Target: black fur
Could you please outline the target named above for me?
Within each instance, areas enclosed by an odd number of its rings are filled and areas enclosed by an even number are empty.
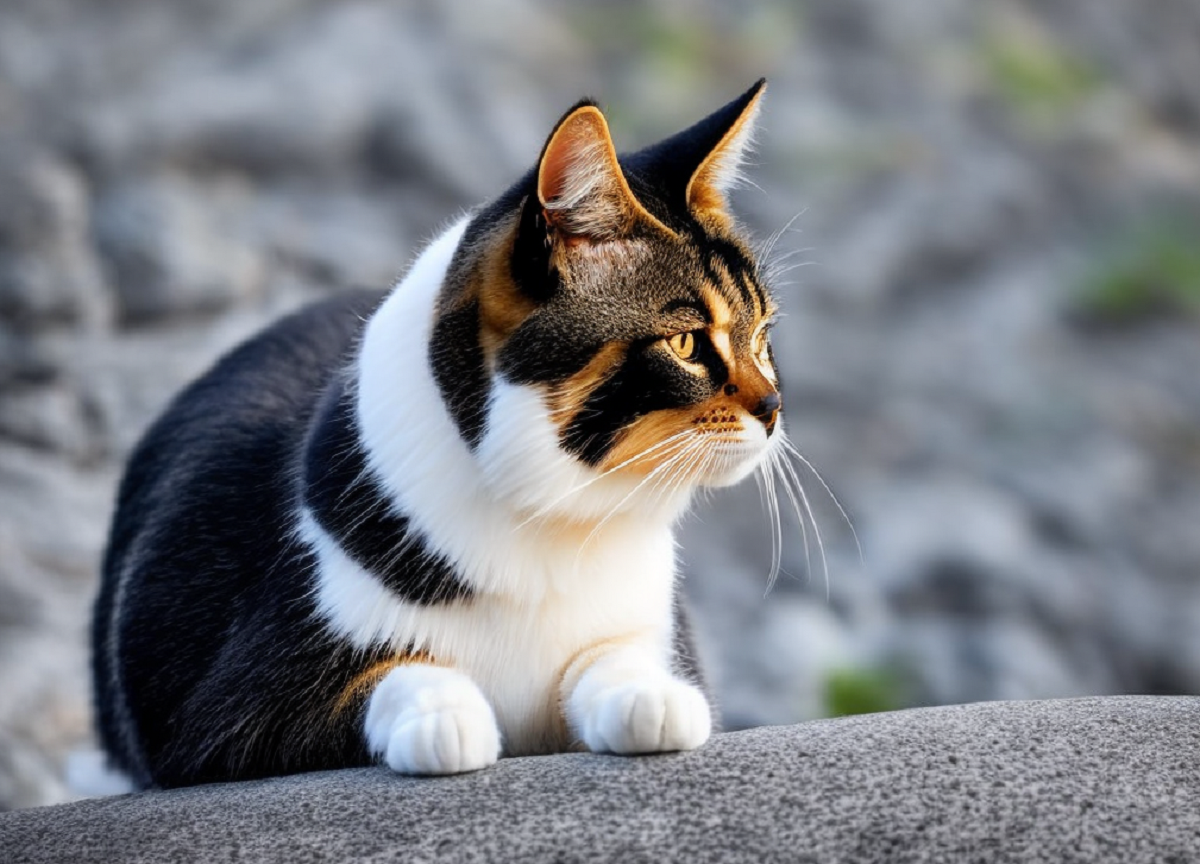
[[[324,390],[336,381],[367,317],[381,299],[379,294],[349,293],[289,317],[223,358],[209,373],[184,391],[149,431],[134,452],[120,490],[93,623],[93,666],[101,741],[116,764],[142,785],[168,786],[367,763],[367,755],[357,721],[328,725],[333,700],[375,656],[358,652],[328,634],[313,612],[313,558],[293,541],[301,447]],[[118,641],[120,669],[111,669],[110,639]],[[124,585],[119,620],[112,615],[121,581]],[[115,670],[123,686],[113,687]]]
[[[624,362],[611,377],[593,391],[582,409],[566,429],[563,440],[565,448],[589,464],[598,464],[613,446],[619,432],[635,420],[656,411],[699,403],[712,396],[727,380],[727,370],[717,353],[701,334],[697,334],[697,361],[708,369],[708,377],[702,379],[687,373],[655,346],[656,340],[643,342],[631,347]]]
[[[413,603],[428,604],[458,600],[472,595],[469,587],[457,579],[449,564],[427,553],[420,537],[409,528],[409,520],[395,509],[366,462],[355,417],[354,389],[336,377],[326,390],[303,455],[303,497],[317,521],[355,561],[403,599]]]
[[[440,316],[434,325],[430,340],[429,356],[430,364],[444,401],[464,440],[472,447],[476,446],[483,435],[486,419],[486,407],[490,384],[479,339],[480,322],[478,302],[471,300]],[[404,386],[403,381],[398,379],[397,386]]]
[[[688,128],[655,144],[621,158],[622,169],[636,197],[660,219],[673,228],[686,231],[693,229],[696,224],[687,206],[686,190],[691,177],[765,85],[765,79],[760,79],[747,91],[712,114]]]

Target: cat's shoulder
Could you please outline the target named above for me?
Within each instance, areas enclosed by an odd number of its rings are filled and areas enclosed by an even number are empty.
[[[277,461],[281,466],[290,459],[289,449],[303,437],[305,427],[330,380],[349,363],[367,320],[387,295],[384,291],[348,290],[310,304],[283,317],[228,351],[180,393],[138,442],[123,484],[122,499],[146,487],[154,477],[170,485],[179,482],[178,472],[186,462],[188,476],[218,470],[241,471]],[[231,444],[242,441],[240,449]]]
[[[357,340],[369,318],[387,296],[387,292],[365,289],[341,291],[334,296],[311,303],[275,322],[225,355],[214,367],[211,374],[234,373],[241,370],[257,371],[288,363],[292,372],[302,372],[304,365],[318,365],[343,356]]]
[[[202,414],[219,403],[227,413],[233,402],[247,401],[247,408],[264,411],[277,410],[299,400],[310,401],[335,372],[347,363],[367,321],[386,296],[386,292],[356,289],[340,292],[334,296],[311,303],[285,316],[227,352],[205,373],[182,392],[167,414],[176,414],[181,411]]]

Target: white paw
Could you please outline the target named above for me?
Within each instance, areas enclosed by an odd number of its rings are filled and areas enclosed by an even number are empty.
[[[452,774],[478,770],[495,763],[501,754],[500,735],[493,711],[481,691],[466,675],[451,669],[420,665],[398,667],[388,674],[372,693],[367,709],[365,731],[371,752],[382,756],[389,767],[403,774]]]
[[[616,684],[596,693],[583,713],[581,734],[584,742],[591,751],[624,754],[663,752],[695,749],[704,743],[711,734],[711,715],[706,699],[697,688],[675,679],[665,678]]]

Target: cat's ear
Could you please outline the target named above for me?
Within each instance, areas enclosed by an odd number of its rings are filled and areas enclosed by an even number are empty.
[[[767,80],[761,78],[744,94],[685,132],[709,149],[689,178],[685,193],[687,204],[692,212],[717,211],[726,209],[726,195],[741,179],[741,169],[751,148],[755,126]]]
[[[627,235],[644,210],[634,196],[620,167],[604,116],[595,104],[585,101],[577,105],[560,120],[545,146],[538,167],[537,194],[547,220],[559,235],[568,238],[602,241],[616,239]]]

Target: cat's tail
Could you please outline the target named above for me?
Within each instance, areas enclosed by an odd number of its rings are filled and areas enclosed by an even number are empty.
[[[66,762],[66,783],[71,793],[79,798],[90,798],[124,794],[136,791],[138,787],[127,774],[111,766],[108,756],[101,749],[78,749],[69,753]]]

